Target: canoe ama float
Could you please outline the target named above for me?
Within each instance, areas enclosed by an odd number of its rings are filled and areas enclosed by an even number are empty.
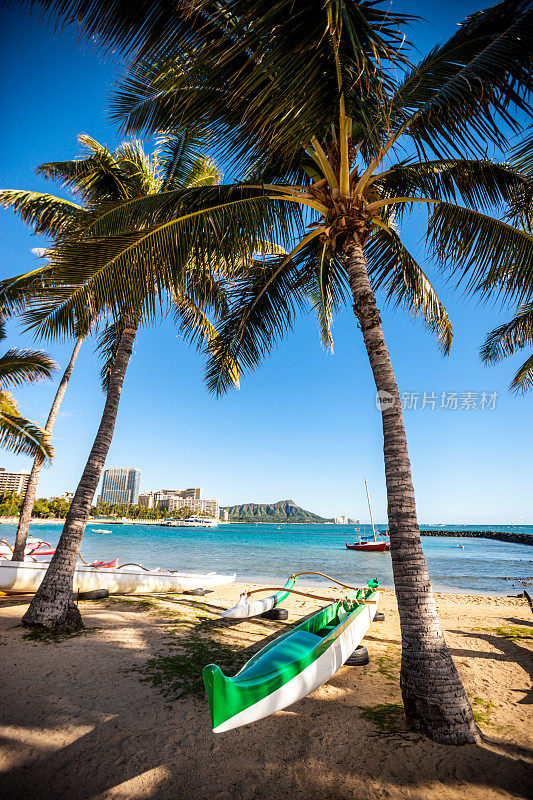
[[[235,677],[226,677],[217,665],[209,665],[204,668],[203,675],[211,716],[213,731],[219,733],[259,720],[300,700],[325,682],[342,666],[364,637],[374,618],[378,604],[377,580],[372,580],[366,589],[359,590],[346,599],[332,603],[269,644],[251,658]]]
[[[106,568],[77,565],[74,573],[73,592],[82,592],[105,588],[111,593],[128,594],[139,594],[173,592],[185,589],[204,589],[234,583],[236,574],[225,575],[214,572],[204,574],[173,572],[155,569],[146,569],[131,565],[127,565],[122,568]],[[0,566],[0,591],[14,593],[34,593],[38,589],[50,562],[25,562],[1,561]]]
[[[282,603],[288,597],[289,592],[284,590],[292,589],[296,582],[296,578],[291,576],[287,581],[283,589],[268,597],[253,601],[248,600],[246,594],[241,595],[237,604],[231,608],[224,611],[220,614],[221,617],[236,618],[244,618],[253,617],[268,611]]]

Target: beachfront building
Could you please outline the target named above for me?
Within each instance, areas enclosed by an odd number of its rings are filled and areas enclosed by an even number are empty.
[[[148,508],[155,508],[170,512],[176,511],[182,508],[189,508],[192,514],[206,513],[216,519],[219,519],[219,503],[215,500],[209,500],[202,497],[203,490],[199,487],[184,489],[165,489],[139,494],[138,504]]]
[[[28,470],[22,470],[19,472],[11,472],[0,466],[0,492],[13,492],[19,495],[23,496],[25,493],[28,485],[30,474]]]
[[[137,505],[139,496],[140,470],[133,468],[110,468],[104,471],[101,494],[98,499],[103,503],[128,504]]]

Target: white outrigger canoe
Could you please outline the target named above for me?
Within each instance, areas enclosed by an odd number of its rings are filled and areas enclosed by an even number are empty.
[[[108,567],[85,565],[77,565],[74,574],[73,593],[90,591],[96,589],[108,589],[111,594],[140,594],[173,592],[184,590],[205,589],[229,584],[235,582],[236,573],[225,575],[214,572],[208,573],[185,573],[155,569],[147,569],[138,565],[126,565],[119,567]],[[26,562],[0,561],[0,591],[17,594],[36,593],[50,562]]]
[[[368,582],[368,587],[357,591],[349,597],[326,606],[266,646],[251,658],[235,677],[226,677],[217,665],[205,666],[203,674],[214,732],[221,733],[264,718],[302,699],[332,677],[346,661],[363,639],[376,614],[378,602],[378,580]]]

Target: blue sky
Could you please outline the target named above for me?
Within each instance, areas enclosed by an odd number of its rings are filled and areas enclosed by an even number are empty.
[[[142,490],[202,485],[205,495],[224,504],[273,501],[288,498],[319,514],[367,517],[363,480],[367,476],[378,521],[387,519],[380,418],[374,403],[375,392],[360,333],[349,307],[334,322],[335,355],[323,352],[312,313],[299,317],[293,332],[256,373],[244,378],[241,390],[216,401],[202,386],[202,358],[181,341],[169,323],[140,333],[127,377],[107,466],[134,466],[140,468]],[[444,358],[420,323],[380,302],[385,333],[401,392],[418,392],[419,408],[406,410],[405,417],[420,522],[533,522],[531,455],[533,449],[532,396],[514,397],[506,388],[520,361],[518,356],[490,369],[482,366],[476,353],[487,332],[510,315],[509,310],[489,305],[481,307],[452,288],[424,255],[420,222],[414,219],[403,227],[405,238],[429,272],[447,306],[456,334],[451,356]],[[0,9],[0,89],[3,100],[0,124],[0,185],[7,188],[28,188],[59,193],[59,188],[35,176],[34,167],[41,163],[78,155],[77,133],[85,132],[113,147],[120,139],[107,117],[106,104],[120,66],[78,45],[71,30],[57,33],[12,7]],[[85,344],[54,432],[56,456],[53,466],[43,471],[39,494],[45,496],[75,489],[96,430],[103,405],[98,376],[100,366],[90,341]],[[28,270],[35,262],[30,249],[43,244],[10,211],[0,211],[0,263],[3,278]],[[430,6],[432,21],[415,25],[410,36],[422,52],[453,33],[456,23],[483,4],[450,1]],[[495,409],[459,410],[420,409],[423,393],[446,392],[498,393]],[[20,409],[43,424],[55,389],[51,381],[17,391]],[[10,346],[32,346],[32,341],[12,322],[8,328]],[[8,468],[31,468],[27,458],[1,453],[0,464]],[[46,346],[63,367],[72,344]],[[411,1],[393,5],[407,13],[420,14],[420,4]]]

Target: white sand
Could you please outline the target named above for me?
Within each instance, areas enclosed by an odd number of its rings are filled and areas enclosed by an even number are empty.
[[[236,585],[202,597],[175,598],[180,602],[158,601],[159,611],[117,602],[80,603],[85,623],[101,629],[52,644],[28,640],[18,623],[29,598],[0,597],[0,658],[2,682],[0,709],[0,797],[14,800],[103,800],[109,798],[167,800],[253,800],[335,798],[345,800],[404,799],[415,800],[477,800],[531,797],[533,748],[531,718],[532,639],[508,640],[493,629],[533,623],[533,616],[524,600],[491,597],[438,595],[439,610],[446,636],[469,694],[482,700],[476,707],[487,712],[486,701],[493,703],[482,726],[483,740],[481,746],[443,747],[411,733],[389,734],[361,717],[361,708],[400,701],[398,681],[400,651],[399,624],[393,593],[383,593],[381,606],[386,612],[386,621],[374,625],[365,640],[372,662],[365,668],[345,667],[309,697],[285,711],[247,727],[218,736],[211,732],[205,699],[167,700],[158,688],[142,681],[139,668],[157,653],[175,653],[181,637],[189,634],[178,625],[181,618],[190,620],[198,609],[204,617],[215,617],[219,609],[233,604],[241,587]],[[284,627],[279,623],[253,620],[219,630],[215,639],[249,648]],[[286,602],[291,622],[324,604],[294,597]]]

